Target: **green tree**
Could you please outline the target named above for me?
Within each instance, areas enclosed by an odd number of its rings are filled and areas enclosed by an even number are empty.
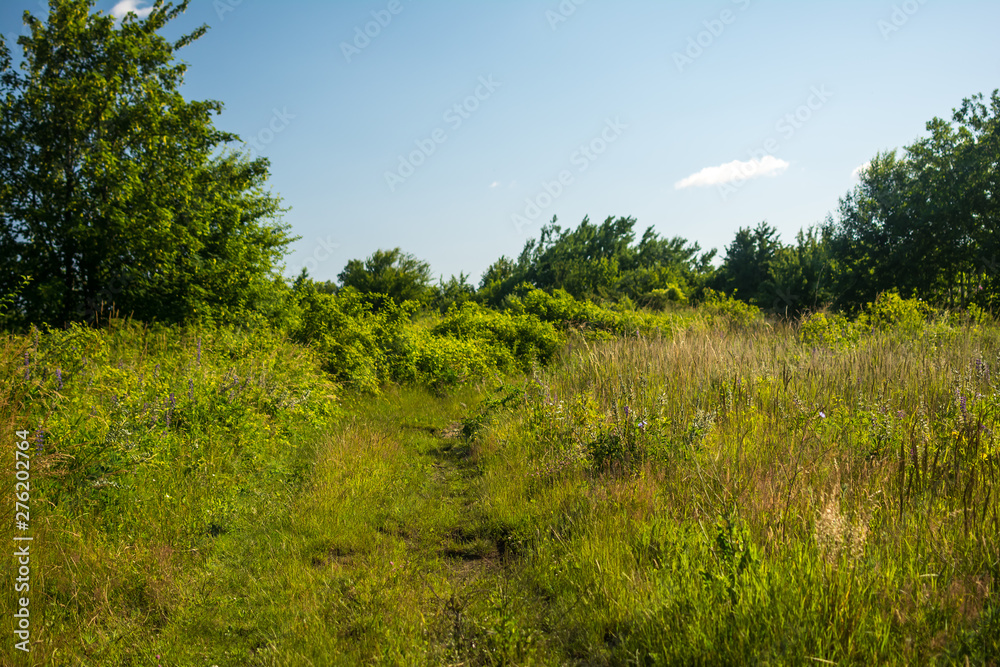
[[[917,296],[954,306],[966,305],[971,299],[995,307],[998,299],[998,231],[1000,224],[997,157],[1000,153],[1000,95],[995,90],[987,105],[981,94],[965,100],[950,122],[936,117],[926,124],[929,135],[906,147],[901,157],[894,151],[878,154],[862,174],[859,184],[840,201],[839,219],[833,228],[832,251],[838,277],[838,303],[855,308],[894,287],[905,297]]]
[[[824,228],[811,228],[797,233],[795,245],[778,244],[768,263],[767,278],[758,286],[756,300],[758,305],[780,315],[794,316],[807,309],[815,309],[832,302],[832,293],[830,289],[830,251],[828,234]]]
[[[226,148],[239,137],[215,129],[210,118],[223,110],[220,101],[186,101],[179,92],[187,66],[174,60],[177,51],[205,34],[206,25],[171,43],[158,32],[188,7],[188,0],[176,5],[158,0],[146,20],[130,14],[118,25],[111,16],[92,12],[94,0],[51,0],[47,23],[25,12],[24,19],[30,33],[17,39],[24,55],[19,72],[13,67],[8,45],[0,38],[0,260],[0,294],[9,291],[18,274],[32,275],[31,283],[21,292],[15,307],[23,321],[63,323],[84,318],[110,304],[139,318],[174,321],[200,319],[246,322],[251,315],[271,320],[287,306],[288,290],[276,270],[291,238],[279,218],[279,199],[263,191],[269,171],[265,158],[250,160]]]
[[[561,289],[578,299],[639,299],[644,302],[651,291],[672,288],[684,291],[701,288],[712,271],[711,262],[715,252],[702,253],[700,247],[679,237],[661,239],[653,229],[648,227],[639,243],[635,243],[635,219],[630,217],[609,217],[599,225],[592,224],[586,216],[576,229],[559,227],[555,218],[541,229],[540,238],[528,240],[516,262],[502,258],[488,270],[482,281],[478,299],[497,306],[523,282],[550,292]]]
[[[362,293],[386,295],[398,304],[408,300],[426,304],[431,296],[431,266],[398,248],[390,250],[378,250],[365,260],[350,260],[338,277],[343,287],[352,287]]]
[[[777,230],[763,220],[756,228],[739,228],[731,245],[727,245],[722,267],[717,279],[720,288],[731,292],[735,291],[738,298],[766,307],[770,307],[769,298],[773,295],[764,290],[765,284],[769,279],[771,264],[781,246]]]
[[[433,287],[432,306],[444,315],[453,305],[459,307],[466,302],[471,300],[475,297],[476,291],[475,287],[467,281],[469,276],[460,272],[459,276],[452,275],[446,282],[442,276],[439,280],[437,285]]]
[[[515,261],[505,256],[501,257],[488,267],[481,278],[479,288],[476,294],[477,301],[493,307],[498,307],[506,296],[512,293],[518,280],[524,281],[523,272],[519,268]]]

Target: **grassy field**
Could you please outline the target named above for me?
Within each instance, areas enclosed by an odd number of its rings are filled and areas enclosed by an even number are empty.
[[[853,325],[835,319],[797,324],[703,317],[689,312],[670,329],[600,340],[572,334],[548,366],[445,390],[388,386],[377,397],[331,384],[316,353],[269,333],[144,328],[120,322],[101,332],[77,328],[5,339],[1,416],[10,438],[2,474],[13,481],[15,432],[31,431],[31,654],[15,651],[8,632],[3,665],[311,665],[1000,664],[1000,444],[1000,329],[986,320],[921,322],[872,316]],[[2,612],[9,619],[15,610],[13,559],[4,558]],[[5,484],[5,522],[14,523],[13,484]]]

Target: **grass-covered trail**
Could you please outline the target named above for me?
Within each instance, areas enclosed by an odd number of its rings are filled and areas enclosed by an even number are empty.
[[[219,543],[199,588],[204,596],[193,626],[178,617],[174,633],[191,637],[190,652],[166,664],[278,664],[282,665],[463,664],[474,653],[478,663],[503,663],[517,647],[518,629],[504,623],[507,605],[503,545],[498,546],[483,523],[476,496],[477,473],[459,422],[477,398],[472,391],[441,398],[422,390],[395,389],[381,398],[359,397],[350,400],[344,426],[320,438],[313,470],[285,515],[276,512],[227,535],[228,541]]]

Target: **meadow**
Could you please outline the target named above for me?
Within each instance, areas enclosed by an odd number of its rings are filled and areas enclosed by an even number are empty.
[[[4,650],[6,665],[295,665],[997,664],[1000,660],[1000,444],[1000,327],[980,310],[948,315],[888,293],[852,318],[820,312],[791,321],[765,318],[754,308],[720,296],[697,308],[672,304],[660,311],[606,308],[541,291],[522,295],[503,313],[468,305],[412,319],[390,308],[352,310],[350,298],[312,305],[323,313],[311,326],[307,307],[298,338],[262,328],[150,326],[114,319],[101,328],[44,329],[5,337],[0,412],[10,443],[2,474],[14,480],[15,432],[30,433],[31,653]],[[4,522],[14,522],[13,485],[5,484]],[[16,573],[4,558],[3,587],[13,590]],[[4,594],[2,613],[13,616],[14,595]]]

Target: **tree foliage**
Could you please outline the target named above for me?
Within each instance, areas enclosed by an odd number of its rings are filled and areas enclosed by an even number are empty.
[[[839,265],[838,302],[851,306],[874,300],[877,294],[896,287],[903,296],[919,296],[952,306],[963,306],[971,302],[994,307],[998,304],[998,230],[1000,226],[998,179],[1000,152],[1000,92],[995,91],[987,103],[981,94],[964,100],[950,122],[936,118],[927,123],[928,136],[905,148],[900,156],[894,151],[878,154],[862,174],[858,185],[841,200],[833,241],[834,256]]]
[[[145,20],[130,14],[118,25],[112,17],[92,12],[94,0],[51,0],[47,23],[25,12],[24,20],[31,33],[17,39],[24,55],[19,71],[14,68],[7,44],[0,39],[0,260],[0,292],[8,291],[21,274],[31,276],[14,309],[22,321],[60,323],[91,318],[108,304],[144,320],[192,320],[245,321],[251,315],[271,317],[284,309],[283,284],[275,270],[291,238],[279,219],[279,199],[264,191],[269,166],[265,158],[250,160],[225,148],[239,137],[216,129],[210,118],[223,110],[220,101],[186,101],[179,92],[187,66],[175,61],[177,51],[205,34],[206,25],[172,43],[158,33],[189,5],[158,2]]]
[[[680,237],[661,238],[650,226],[639,242],[635,242],[635,219],[630,217],[608,218],[598,226],[585,217],[577,228],[561,228],[555,219],[541,229],[539,238],[527,241],[517,261],[502,257],[487,270],[480,285],[480,299],[497,306],[523,282],[547,291],[563,290],[578,299],[617,300],[627,297],[642,300],[656,290],[678,289],[682,292],[692,291],[703,286],[709,273],[714,252],[702,253],[700,247]]]
[[[387,296],[399,305],[407,300],[425,304],[431,296],[431,269],[429,264],[397,248],[390,250],[378,250],[365,260],[350,260],[338,277],[344,287],[351,287],[364,294],[381,294]]]

